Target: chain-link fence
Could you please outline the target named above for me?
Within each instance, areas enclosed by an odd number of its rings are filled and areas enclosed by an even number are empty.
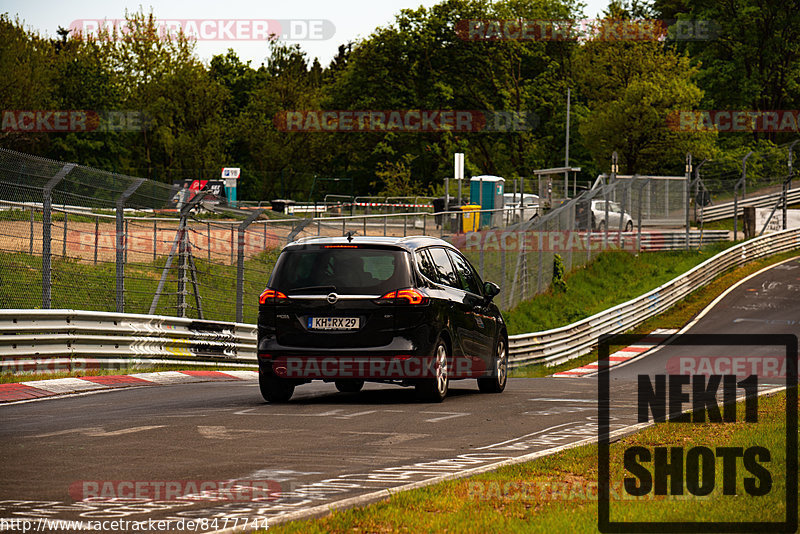
[[[496,300],[503,309],[511,308],[549,288],[553,278],[554,266],[559,261],[567,272],[586,263],[602,251],[611,250],[640,251],[644,243],[651,241],[655,234],[642,232],[646,207],[652,198],[647,192],[653,182],[652,178],[639,176],[605,185],[600,182],[592,189],[564,202],[557,208],[532,220],[507,227],[455,235],[449,240],[466,254],[484,279],[495,281],[504,289]],[[688,234],[682,229],[674,232],[684,245],[695,245],[697,241],[687,241]]]
[[[298,222],[290,219],[267,219],[265,210],[224,210],[225,214],[200,213],[202,207],[218,209],[220,200],[200,194],[179,209],[177,189],[165,184],[71,164],[66,164],[0,149],[0,308],[66,308],[133,313],[151,313],[216,320],[256,321],[258,296],[267,283],[278,247],[284,243]]]
[[[751,149],[745,148],[728,152],[719,158],[695,162],[692,194],[695,199],[699,218],[703,218],[706,208],[713,213],[715,206],[735,201],[744,201],[750,197],[772,193],[792,188],[794,162],[797,158],[798,140],[780,146],[764,145]]]
[[[557,254],[566,271],[587,263],[602,250],[639,251],[658,240],[658,246],[668,248],[700,245],[684,228],[654,233],[643,225],[667,211],[675,223],[688,212],[685,179],[669,186],[683,195],[683,210],[677,200],[666,199],[656,184],[661,177],[613,177],[552,208],[524,206],[476,211],[470,205],[447,212],[439,210],[406,212],[405,205],[395,213],[306,217],[302,218],[255,206],[234,210],[202,192],[190,198],[181,189],[156,182],[43,159],[0,149],[0,308],[66,308],[168,315],[213,320],[256,322],[258,296],[265,287],[280,248],[289,241],[312,236],[370,235],[387,236],[433,235],[447,239],[466,253],[484,279],[498,282],[503,290],[497,301],[506,310],[550,287]],[[430,203],[431,198],[379,199],[384,203]]]

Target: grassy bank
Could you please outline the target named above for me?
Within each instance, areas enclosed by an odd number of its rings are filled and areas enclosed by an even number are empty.
[[[610,444],[611,495],[610,500],[611,520],[624,522],[737,521],[782,521],[785,510],[785,394],[759,398],[759,423],[695,424],[663,423]],[[596,445],[586,445],[530,462],[506,467],[467,479],[451,481],[395,495],[384,501],[362,508],[334,512],[325,518],[271,526],[269,533],[376,532],[593,532],[598,530],[597,505],[598,458]],[[678,497],[656,496],[652,492],[637,499],[624,492],[623,478],[630,475],[623,466],[623,452],[630,447],[690,447],[701,445],[711,448],[761,446],[769,448],[771,461],[765,464],[772,477],[772,490],[764,496],[756,497],[744,493],[743,478],[753,476],[739,465],[736,475],[737,495],[722,495],[722,460],[715,463],[715,486],[710,495],[698,498],[688,494]],[[743,421],[743,407],[740,403],[738,421]]]
[[[727,272],[719,276],[707,285],[695,291],[674,305],[662,314],[650,319],[633,329],[628,333],[645,335],[659,328],[679,329],[685,325],[695,316],[712,302],[719,295],[738,281],[753,273],[767,266],[798,256],[800,252],[794,250],[758,260]],[[582,366],[588,363],[594,362],[598,359],[597,348],[590,353],[557,366],[549,367],[542,365],[532,365],[515,369],[511,372],[511,376],[522,377],[539,377]]]
[[[705,247],[700,253],[696,250],[641,253],[638,257],[626,252],[606,252],[599,255],[595,260],[583,267],[575,270],[566,277],[567,288],[566,293],[550,290],[522,303],[505,314],[510,334],[541,331],[573,323],[645,293],[672,279],[732,245],[732,243],[718,243]]]

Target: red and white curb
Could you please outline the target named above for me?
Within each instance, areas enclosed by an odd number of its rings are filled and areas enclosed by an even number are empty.
[[[254,380],[258,378],[258,371],[168,371],[166,372],[140,373],[128,375],[108,375],[53,379],[18,383],[0,384],[0,403],[18,401],[76,393],[80,393],[136,386],[150,386],[221,381]]]
[[[609,368],[636,357],[660,344],[678,331],[677,329],[656,329],[640,341],[634,344],[609,355]],[[599,365],[595,362],[577,368],[564,371],[550,375],[551,377],[562,378],[578,378],[598,371]]]

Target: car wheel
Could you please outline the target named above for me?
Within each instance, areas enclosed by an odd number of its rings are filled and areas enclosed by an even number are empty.
[[[346,393],[357,393],[362,389],[364,385],[364,381],[362,380],[352,379],[354,380],[336,380],[335,383],[336,388],[339,392]]]
[[[598,232],[602,232],[601,233],[605,232],[606,225],[605,221],[600,221],[598,225]]]
[[[433,358],[433,369],[434,377],[420,380],[416,385],[416,393],[419,399],[428,402],[442,402],[447,394],[449,386],[449,375],[448,360],[449,356],[447,346],[442,340],[439,340],[434,351]]]
[[[627,232],[631,232],[633,229],[633,223],[632,221],[628,221],[627,225],[626,223],[625,231]]]
[[[295,385],[287,380],[259,371],[259,383],[261,394],[266,401],[272,403],[283,403],[288,401],[294,393]]]
[[[501,337],[498,341],[495,351],[493,362],[492,376],[479,378],[477,379],[479,390],[484,393],[501,393],[505,388],[507,380],[508,362],[508,354],[505,339]]]

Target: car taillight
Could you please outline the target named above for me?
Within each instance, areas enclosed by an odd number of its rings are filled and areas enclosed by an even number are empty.
[[[259,298],[259,303],[261,304],[274,303],[281,300],[288,299],[288,297],[284,294],[282,292],[267,288],[262,293]]]
[[[381,297],[380,301],[387,301],[407,304],[412,305],[419,305],[428,303],[428,298],[415,289],[402,289],[387,293]]]

